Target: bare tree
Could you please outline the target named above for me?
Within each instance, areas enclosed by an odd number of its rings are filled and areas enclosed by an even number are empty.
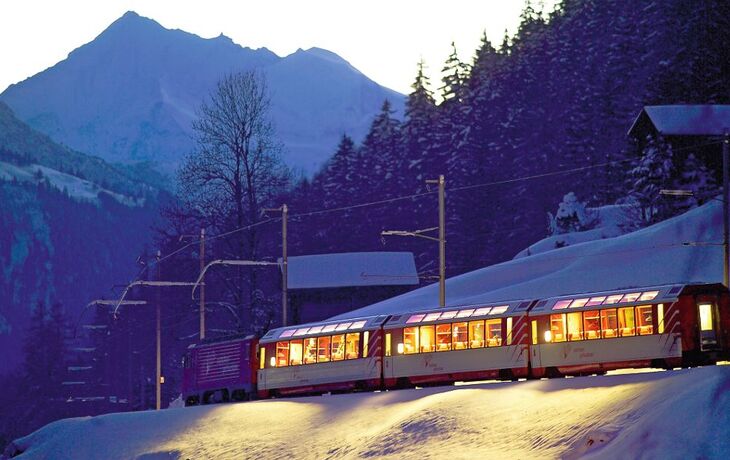
[[[184,209],[210,231],[220,234],[240,229],[220,242],[219,255],[225,258],[254,259],[258,258],[259,236],[258,227],[244,228],[261,221],[261,211],[289,182],[289,172],[280,159],[281,145],[276,139],[274,129],[268,117],[270,103],[265,79],[259,74],[250,71],[228,75],[221,79],[207,101],[199,107],[198,118],[193,124],[197,145],[193,153],[186,158],[178,174],[178,193]],[[252,308],[256,300],[256,272],[242,267],[235,278],[227,278],[226,283],[233,301],[239,306],[241,317],[253,321],[251,311],[247,311],[247,305]]]

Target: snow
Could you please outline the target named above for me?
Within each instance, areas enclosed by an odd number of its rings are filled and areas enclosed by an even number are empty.
[[[719,201],[715,200],[705,205],[673,218],[632,233],[616,237],[583,243],[505,262],[448,279],[446,283],[446,304],[453,306],[501,302],[523,299],[528,295],[534,299],[576,294],[673,284],[722,283],[722,208]],[[438,283],[332,318],[343,319],[384,314],[394,314],[438,307]]]
[[[651,123],[659,133],[670,135],[722,135],[730,125],[730,105],[668,105],[666,106],[646,106],[637,117],[629,131],[629,135],[638,136],[647,122]]]
[[[13,443],[26,454],[19,458],[90,459],[127,458],[405,458],[434,458],[448,453],[450,458],[559,458],[727,458],[730,448],[730,366],[717,366],[687,370],[661,371],[521,382],[496,382],[447,387],[260,401],[68,419],[55,422]]]
[[[409,252],[361,252],[357,253],[348,253],[296,256],[288,258],[288,289],[300,289],[366,286],[407,285],[418,285],[418,279],[413,254]]]
[[[36,183],[39,181],[36,175],[39,171],[43,175],[43,179],[48,181],[53,187],[61,191],[67,192],[70,197],[78,201],[95,203],[99,205],[99,194],[104,193],[112,197],[121,204],[131,207],[144,205],[144,199],[137,199],[102,188],[96,184],[84,179],[50,168],[36,164],[32,164],[25,166],[18,166],[13,164],[0,161],[0,180],[10,181],[14,178],[22,182],[31,182]]]
[[[586,208],[586,214],[595,218],[595,227],[589,230],[558,234],[551,236],[531,245],[516,255],[515,259],[538,254],[558,248],[596,240],[616,237],[625,233],[636,226],[628,221],[632,214],[626,205],[609,205],[596,208]]]

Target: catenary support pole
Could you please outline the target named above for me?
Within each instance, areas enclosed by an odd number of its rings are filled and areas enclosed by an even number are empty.
[[[288,270],[287,247],[287,230],[288,208],[286,204],[282,204],[282,280],[282,318],[283,326],[286,326],[288,321]]]
[[[160,292],[162,287],[158,287],[157,291],[156,312],[156,410],[161,410],[161,381],[162,377],[161,368],[161,296]],[[157,256],[157,275],[158,281],[161,280],[161,269],[160,265],[161,253],[158,249]]]
[[[730,190],[727,188],[730,181],[730,130],[725,127],[725,133],[722,140],[722,210],[723,237],[722,239],[723,253],[722,268],[723,282],[726,287],[730,287],[730,267],[727,266],[730,264],[730,244],[728,244],[730,239],[730,224],[728,221],[728,206],[730,206]]]
[[[445,183],[444,175],[440,175],[438,183],[439,189],[439,272],[439,305],[443,308],[445,305],[445,279],[446,275],[445,264]]]
[[[205,338],[205,284],[203,279],[200,286],[200,304],[199,308],[200,322],[200,328],[199,337],[202,342]],[[200,248],[199,252],[200,256],[200,270],[202,275],[205,265],[205,228],[202,228],[200,232]]]

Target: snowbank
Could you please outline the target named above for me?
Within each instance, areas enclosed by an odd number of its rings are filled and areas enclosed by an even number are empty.
[[[276,400],[98,416],[57,421],[14,443],[24,453],[20,458],[89,459],[143,458],[269,458],[436,458],[448,453],[449,458],[486,458],[490,456],[518,458],[681,458],[729,458],[730,442],[730,366],[717,366],[697,369],[508,383],[485,383],[462,386]]]
[[[686,213],[632,233],[612,238],[577,244],[509,261],[451,278],[446,281],[446,305],[464,305],[544,298],[566,295],[671,284],[722,283],[722,208],[719,201],[711,202]],[[420,289],[335,317],[341,319],[384,314],[393,314],[438,307],[438,282]]]

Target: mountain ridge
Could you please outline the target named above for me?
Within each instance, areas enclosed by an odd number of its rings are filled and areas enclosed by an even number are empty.
[[[316,47],[281,57],[264,47],[256,49],[241,46],[225,35],[207,39],[179,29],[166,29],[155,21],[128,11],[101,32],[95,39],[71,51],[67,58],[23,81],[9,86],[0,96],[23,121],[57,141],[78,150],[93,154],[112,162],[133,163],[153,160],[167,173],[174,172],[183,157],[193,149],[191,124],[196,110],[220,77],[227,73],[252,70],[259,71],[267,77],[272,101],[270,115],[287,150],[283,158],[291,166],[309,173],[314,172],[334,151],[340,136],[345,132],[357,139],[362,139],[384,99],[390,99],[397,111],[402,111],[403,96],[377,84],[335,53]]]

